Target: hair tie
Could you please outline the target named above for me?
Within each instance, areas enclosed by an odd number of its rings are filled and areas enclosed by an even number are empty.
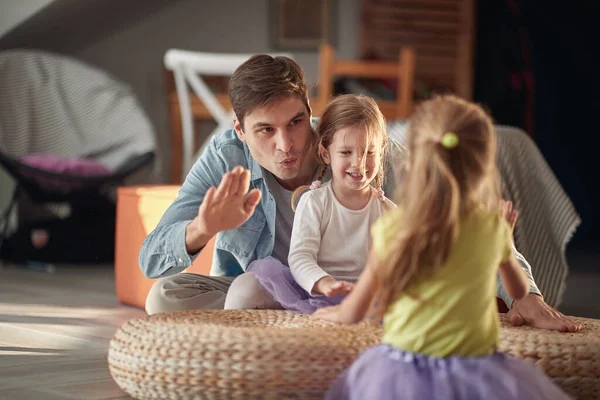
[[[378,188],[377,191],[377,195],[379,200],[383,202],[385,199],[385,193],[382,188]]]
[[[312,183],[310,186],[310,190],[314,190],[320,188],[322,183],[320,180],[317,180],[313,182]]]
[[[447,132],[445,133],[444,133],[439,141],[444,148],[449,149],[453,149],[458,146],[459,140],[458,136],[456,133],[452,132]]]

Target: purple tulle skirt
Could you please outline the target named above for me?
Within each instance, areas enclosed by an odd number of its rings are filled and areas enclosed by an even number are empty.
[[[487,357],[468,358],[462,357],[439,358],[406,352],[385,344],[380,344],[367,350],[343,373],[334,381],[325,398],[327,400],[359,400],[367,399],[390,400],[424,400],[428,399],[469,400],[474,399],[497,400],[525,399],[530,400],[562,400],[571,398],[531,363],[502,353],[496,353]]]
[[[273,257],[266,258],[252,262],[247,268],[247,272],[253,272],[258,282],[264,290],[270,294],[285,309],[299,312],[309,314],[322,307],[340,304],[344,296],[324,297],[326,296],[313,297],[297,284],[292,275],[289,268]]]

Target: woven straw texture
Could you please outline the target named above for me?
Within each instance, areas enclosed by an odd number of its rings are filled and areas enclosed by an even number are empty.
[[[112,376],[122,389],[132,396],[141,399],[313,399],[322,398],[325,391],[334,378],[353,362],[362,350],[379,342],[381,331],[375,324],[346,327],[311,320],[306,316],[287,311],[261,310],[217,311],[205,310],[160,314],[127,322],[116,333],[110,344],[109,365]]]
[[[519,358],[532,361],[549,376],[564,390],[578,399],[600,400],[600,320],[581,318],[572,318],[577,320],[583,325],[583,329],[577,333],[565,333],[536,329],[527,326],[515,327],[509,326],[504,317],[501,315],[502,329],[499,350],[513,355]]]
[[[243,310],[229,311],[206,310],[159,314],[126,322],[116,333],[110,343],[108,361],[111,374],[119,386],[130,395],[139,399],[321,399],[329,385],[337,375],[350,365],[363,350],[379,342],[382,332],[378,324],[367,322],[354,326],[342,326],[312,320],[307,316],[286,311],[266,310]],[[522,327],[508,327],[502,317],[503,327],[500,349],[521,358],[532,360],[568,392],[581,399],[600,399],[600,321],[583,319],[584,331],[577,334],[565,334]]]

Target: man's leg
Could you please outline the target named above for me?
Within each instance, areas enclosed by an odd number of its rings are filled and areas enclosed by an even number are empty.
[[[181,273],[159,279],[152,287],[147,297],[145,306],[146,312],[150,315],[165,312],[198,309],[223,309],[228,290],[234,278],[232,277],[221,277],[207,276],[190,273]]]
[[[282,309],[282,306],[269,295],[260,285],[253,272],[246,272],[236,278],[231,285],[226,298],[224,309]]]

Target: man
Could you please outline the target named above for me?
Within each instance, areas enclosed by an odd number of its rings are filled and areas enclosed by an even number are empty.
[[[286,265],[293,218],[290,199],[294,190],[302,185],[310,184],[318,172],[307,87],[302,69],[290,58],[255,55],[237,69],[229,82],[229,98],[235,113],[234,128],[214,137],[206,150],[192,168],[181,188],[178,197],[165,213],[158,225],[144,241],[140,255],[141,270],[149,278],[161,278],[153,286],[147,298],[146,309],[149,314],[185,309],[272,308],[279,307],[260,288],[252,273],[244,273],[252,261],[272,255]],[[509,315],[513,324],[527,323],[540,328],[576,331],[580,326],[545,304],[534,282],[527,262],[520,256],[521,263],[531,282],[531,293],[522,300],[513,302],[499,283],[498,294],[511,309]],[[181,273],[214,235],[217,234],[211,276]],[[388,167],[385,191],[392,194],[394,178],[390,162]],[[402,151],[398,143],[392,143],[392,151],[401,156]]]

